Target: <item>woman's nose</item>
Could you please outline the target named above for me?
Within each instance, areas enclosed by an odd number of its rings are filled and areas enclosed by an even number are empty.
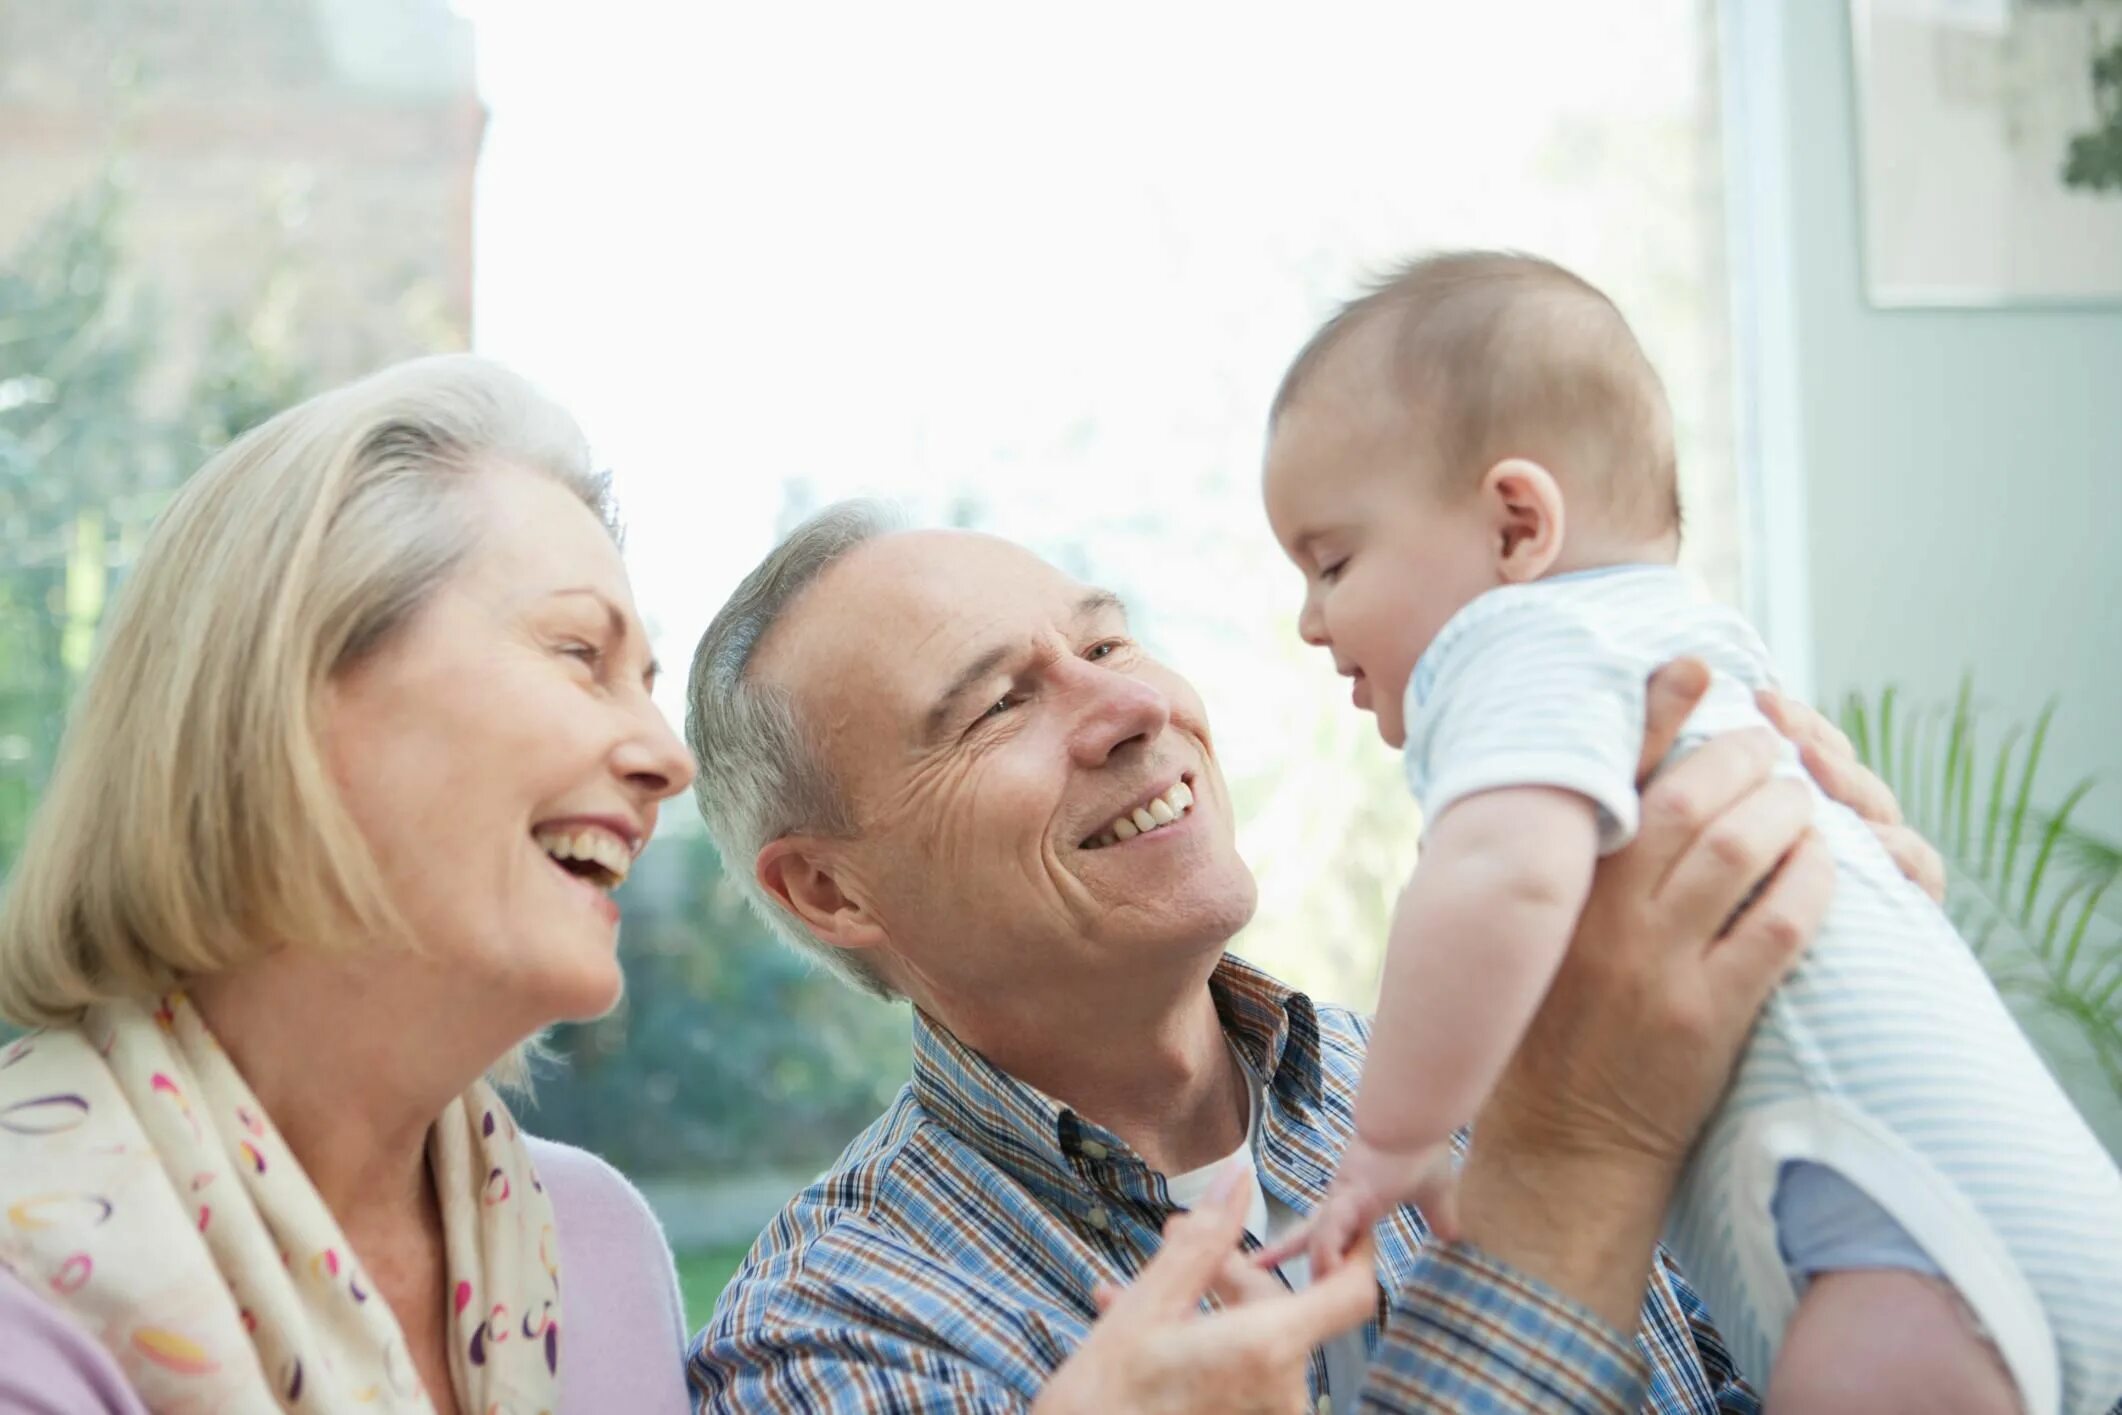
[[[617,757],[617,766],[631,783],[660,800],[677,794],[690,787],[697,769],[689,751],[647,693],[639,698],[637,730],[628,736]]]

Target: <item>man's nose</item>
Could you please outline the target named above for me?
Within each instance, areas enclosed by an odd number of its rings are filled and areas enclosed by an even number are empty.
[[[1106,765],[1115,754],[1131,744],[1153,742],[1171,720],[1171,705],[1164,692],[1136,677],[1077,659],[1063,665],[1071,695],[1080,701],[1070,738],[1071,751],[1079,765],[1094,767]]]

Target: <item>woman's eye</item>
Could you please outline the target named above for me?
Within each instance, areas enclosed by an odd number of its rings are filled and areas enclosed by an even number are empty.
[[[983,721],[999,717],[1015,706],[1016,698],[1009,696],[1005,696],[992,703],[980,716]]]
[[[1085,654],[1086,659],[1094,662],[1110,656],[1118,650],[1119,646],[1117,642],[1107,641],[1092,646]]]
[[[1340,576],[1348,563],[1348,559],[1345,557],[1322,567],[1320,577],[1323,581],[1330,584],[1335,582]]]
[[[559,652],[564,656],[576,659],[594,668],[602,661],[602,651],[597,646],[578,640],[569,640],[560,645]]]

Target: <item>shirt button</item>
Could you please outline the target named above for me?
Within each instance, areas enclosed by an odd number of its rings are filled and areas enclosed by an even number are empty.
[[[1095,1207],[1087,1214],[1087,1222],[1094,1228],[1101,1231],[1107,1231],[1110,1226],[1110,1218],[1107,1210],[1103,1207]]]
[[[1105,1160],[1109,1154],[1108,1148],[1098,1141],[1083,1141],[1080,1147],[1080,1151],[1084,1157],[1096,1161]]]

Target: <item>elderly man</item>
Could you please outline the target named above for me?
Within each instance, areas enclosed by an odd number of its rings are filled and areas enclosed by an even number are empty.
[[[689,724],[709,828],[775,927],[861,985],[915,1006],[914,1076],[893,1106],[764,1233],[692,1350],[691,1377],[702,1410],[1266,1410],[1364,1408],[1714,1411],[1754,1408],[1692,1292],[1655,1250],[1664,1207],[1692,1137],[1720,1091],[1755,1009],[1797,954],[1823,910],[1832,870],[1808,838],[1803,790],[1770,779],[1771,743],[1739,735],[1713,742],[1647,789],[1641,838],[1603,866],[1563,977],[1475,1132],[1456,1241],[1431,1243],[1421,1214],[1403,1209],[1377,1232],[1377,1276],[1354,1264],[1312,1288],[1299,1266],[1273,1284],[1234,1257],[1296,1224],[1320,1200],[1346,1136],[1366,1035],[1363,1019],[1313,1002],[1224,953],[1255,907],[1204,707],[1186,682],[1133,642],[1120,603],[1004,541],[967,532],[897,531],[868,505],[831,508],[793,533],[744,582],[706,633],[692,666]],[[1824,723],[1798,723],[1822,780],[1884,817],[1891,798],[1835,752]],[[1703,682],[1684,664],[1656,679],[1646,760],[1659,760]]]

